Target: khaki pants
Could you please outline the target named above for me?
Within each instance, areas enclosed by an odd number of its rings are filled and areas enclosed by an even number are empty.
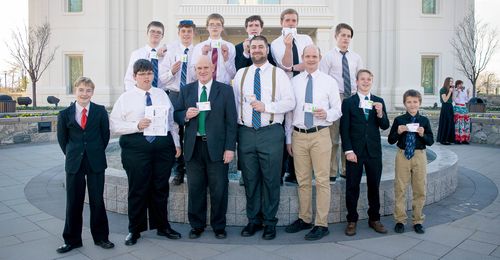
[[[331,140],[328,126],[315,133],[301,133],[297,131],[293,131],[292,138],[292,146],[295,170],[298,183],[299,207],[299,218],[308,223],[312,223],[312,175],[314,170],[316,185],[316,211],[315,226],[328,227],[328,217],[330,202],[330,185],[329,180],[331,148]]]
[[[338,172],[345,177],[346,171],[346,160],[345,155],[340,146],[340,117],[330,126],[330,131],[332,146],[331,160],[330,173],[330,177],[337,177]],[[342,168],[340,172],[338,169],[339,164],[338,159],[338,155],[339,151],[342,164]],[[344,99],[344,96],[341,92],[340,96],[341,98],[341,103]]]
[[[406,212],[406,191],[409,184],[411,182],[413,194],[412,208],[413,216],[413,225],[423,223],[425,216],[422,211],[426,198],[426,178],[427,170],[426,172],[427,159],[425,150],[415,150],[414,156],[409,161],[404,155],[404,150],[398,149],[395,161],[395,178],[394,182],[395,202],[394,216],[396,223],[401,223],[406,224],[407,215]]]

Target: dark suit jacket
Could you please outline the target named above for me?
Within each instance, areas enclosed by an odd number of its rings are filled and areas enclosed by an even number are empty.
[[[237,114],[233,89],[228,85],[213,80],[209,95],[209,99],[211,106],[211,110],[207,112],[206,121],[206,129],[207,143],[209,154],[211,161],[219,161],[223,160],[223,154],[225,150],[235,151],[236,145],[237,121]],[[185,118],[186,112],[189,107],[196,107],[196,102],[198,102],[198,80],[187,85],[181,89],[176,110],[174,114],[175,121],[180,125],[185,125],[184,140],[184,157],[186,161],[190,161],[192,157],[195,144],[198,127],[198,117],[193,118],[185,123]]]
[[[78,172],[84,153],[86,153],[91,168],[93,172],[103,172],[107,167],[105,154],[105,150],[108,144],[110,137],[108,114],[104,107],[91,102],[89,108],[89,113],[85,130],[84,131],[75,119],[76,107],[74,103],[67,108],[61,111],[58,116],[57,135],[58,141],[61,148],[66,157],[65,169],[67,173],[73,174]]]
[[[242,68],[244,68],[252,65],[253,63],[251,59],[252,58],[246,58],[243,54],[244,50],[243,46],[243,42],[235,46],[236,53],[235,60],[235,66],[237,71]],[[274,66],[276,66],[274,59],[271,52],[270,46],[268,43],[268,48],[269,52],[267,56],[268,61]]]
[[[342,115],[340,123],[340,131],[343,151],[353,150],[357,157],[361,155],[365,147],[367,148],[369,157],[381,157],[382,155],[380,129],[387,130],[390,124],[387,116],[385,104],[383,99],[372,94],[370,99],[375,102],[379,102],[383,104],[383,117],[378,119],[375,109],[370,110],[368,120],[365,119],[364,110],[359,107],[360,100],[358,95],[356,94],[344,100],[342,104]]]

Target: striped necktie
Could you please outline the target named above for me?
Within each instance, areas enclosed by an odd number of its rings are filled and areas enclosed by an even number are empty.
[[[182,62],[181,75],[180,82],[180,86],[181,90],[186,84],[187,68],[188,59],[186,59],[186,60]],[[187,55],[189,50],[187,47],[184,51],[184,56],[185,54],[187,58]]]
[[[256,99],[256,100],[260,101],[261,99],[261,93],[260,74],[260,68],[257,68],[255,72],[254,81],[254,92]],[[252,124],[254,129],[257,130],[260,128],[261,124],[261,113],[253,109],[252,114]]]
[[[153,66],[153,70],[154,76],[152,84],[153,87],[158,87],[158,62],[156,50],[153,48],[150,55],[151,57],[151,62]]]
[[[351,84],[349,66],[348,61],[346,56],[347,52],[348,51],[344,52],[341,51],[340,53],[342,54],[342,76],[344,83],[344,97],[350,97],[351,95]]]
[[[152,105],[152,101],[150,95],[150,93],[148,92],[146,92],[146,106],[150,106]],[[155,139],[157,137],[153,136],[145,136],[145,139],[150,143],[152,143]]]

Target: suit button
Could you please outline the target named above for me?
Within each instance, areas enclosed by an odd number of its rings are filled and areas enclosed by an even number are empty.
[[[79,154],[82,156],[83,156],[83,153]]]

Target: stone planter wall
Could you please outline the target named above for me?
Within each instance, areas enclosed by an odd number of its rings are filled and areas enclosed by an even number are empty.
[[[50,142],[58,140],[56,135],[57,127],[57,116],[39,116],[37,117],[22,117],[4,118],[0,118],[0,145],[14,144],[21,143],[33,143]],[[38,122],[50,122],[51,126],[50,128],[50,132],[39,133],[38,128]]]

